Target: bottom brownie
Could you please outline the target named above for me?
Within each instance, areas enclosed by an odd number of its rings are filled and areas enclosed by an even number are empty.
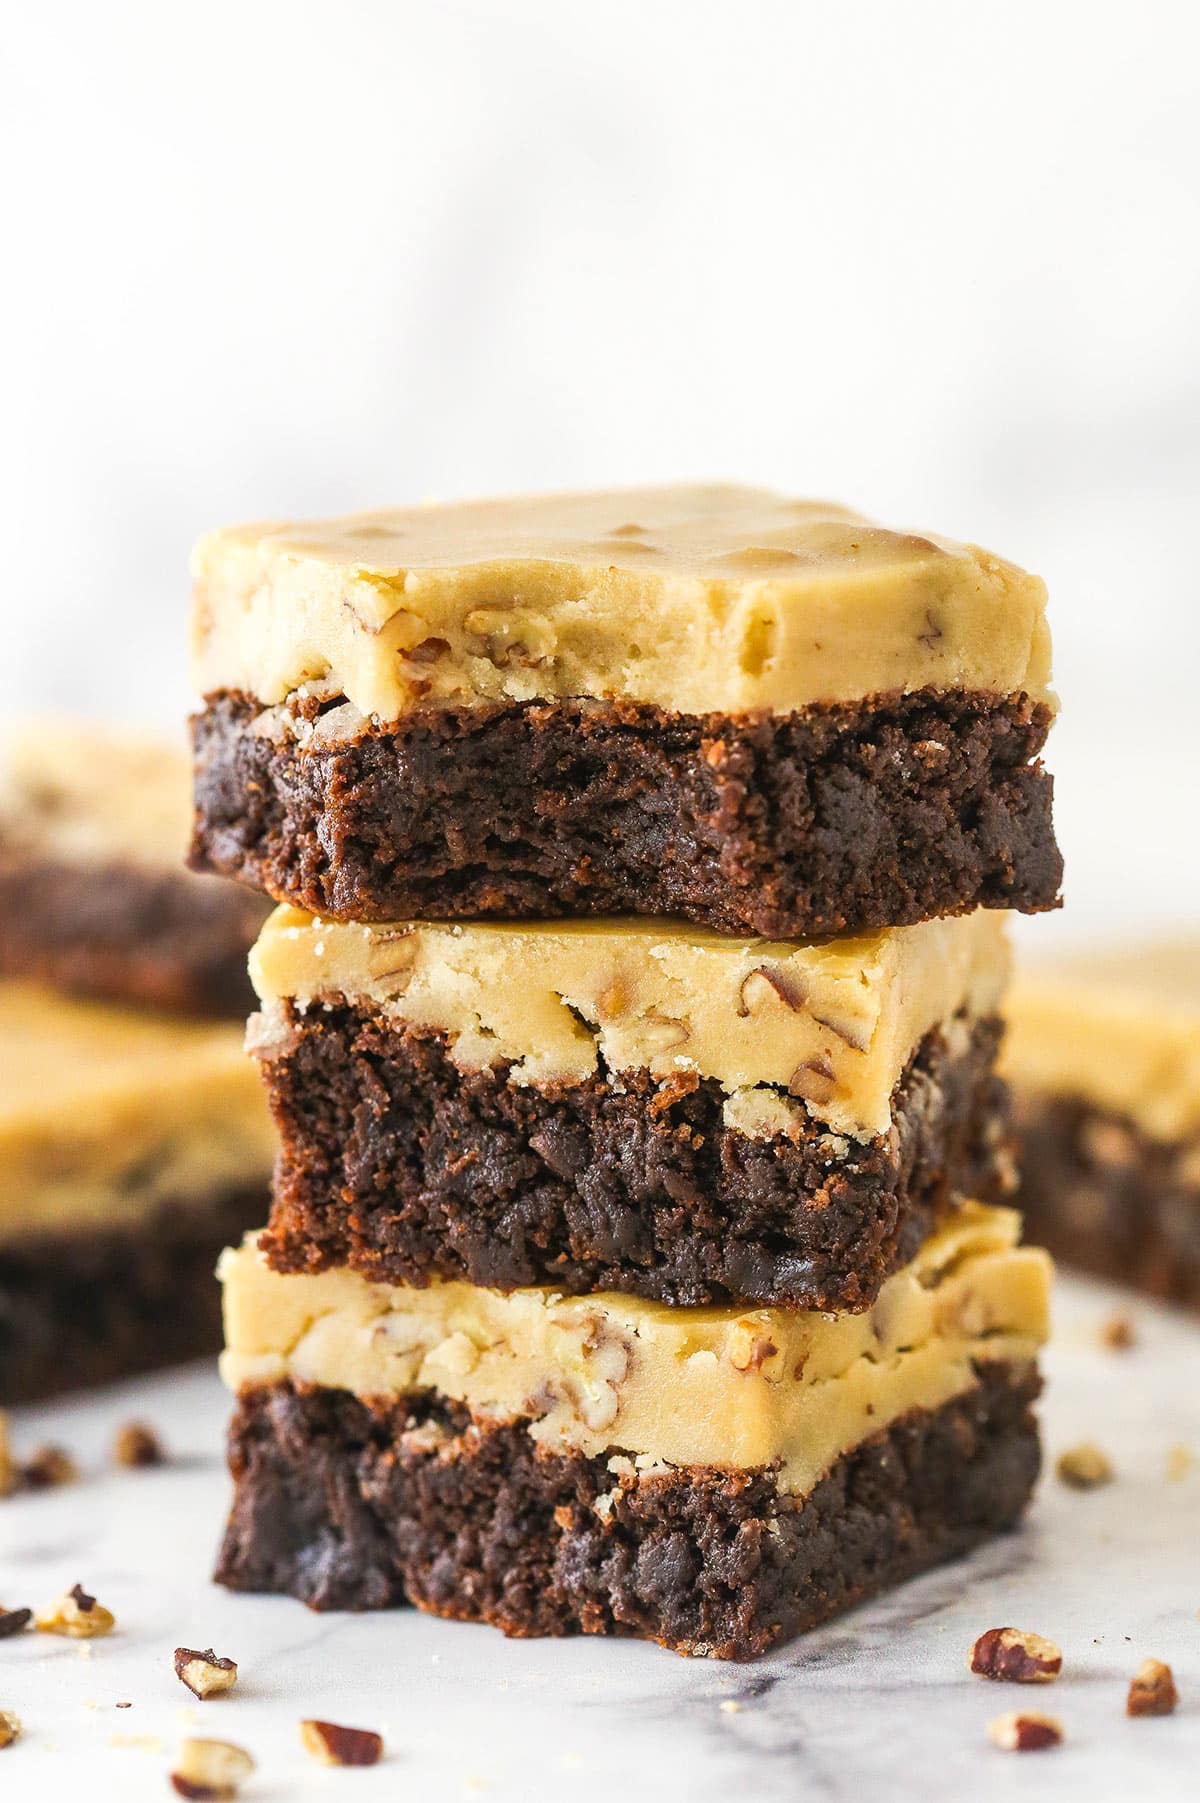
[[[522,1422],[481,1424],[461,1406],[433,1395],[369,1404],[344,1391],[280,1384],[243,1391],[229,1432],[235,1498],[215,1576],[234,1590],[288,1592],[317,1609],[372,1609],[408,1602],[437,1615],[494,1624],[513,1636],[603,1633],[650,1638],[681,1653],[736,1659],[751,1657],[1015,1523],[1029,1498],[1041,1461],[1032,1404],[1040,1384],[1033,1364],[985,1363],[973,1389],[934,1410],[912,1412],[840,1458],[803,1499],[780,1494],[773,1473],[700,1467],[639,1474],[628,1461],[539,1448]]]
[[[1072,1266],[1164,1299],[1200,1310],[1200,1142],[1165,1143],[1151,1139],[1126,1118],[1093,1107],[1079,1097],[1020,1095],[1017,1113],[1020,1176],[1019,1206],[1026,1211],[1028,1236]]]
[[[206,1204],[164,1209],[126,1229],[89,1229],[68,1235],[45,1235],[0,1247],[0,1404],[7,1406],[103,1383],[219,1351],[221,1343],[221,1298],[214,1272],[219,1252],[262,1218],[266,1200],[263,1185],[250,1185],[215,1196]]]

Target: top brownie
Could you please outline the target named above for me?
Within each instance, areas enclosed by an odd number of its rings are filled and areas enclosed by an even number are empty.
[[[184,746],[79,720],[53,719],[12,728],[0,749],[0,975],[33,979],[75,993],[177,1013],[243,1018],[253,999],[246,975],[246,956],[267,911],[262,901],[233,885],[191,873],[184,864],[190,821],[188,758]]]
[[[706,485],[397,509],[308,526],[257,525],[211,534],[196,548],[193,635],[196,679],[207,703],[196,723],[196,862],[332,918],[670,914],[721,930],[795,937],[915,921],[984,905],[1035,910],[1056,905],[1061,868],[1050,819],[1051,782],[1037,758],[1053,715],[1043,583],[977,548],[884,530],[841,508],[747,489]]]

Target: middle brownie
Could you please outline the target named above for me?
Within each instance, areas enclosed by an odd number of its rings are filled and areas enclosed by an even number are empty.
[[[829,1310],[862,1310],[962,1195],[996,1200],[1008,1187],[1003,1089],[993,1071],[1007,958],[1002,921],[985,912],[822,943],[734,939],[660,920],[459,926],[446,923],[332,924],[284,906],[268,920],[250,963],[263,1008],[250,1025],[281,1136],[272,1218],[260,1246],[274,1269],[291,1273],[343,1265],[392,1284],[461,1278],[500,1290],[545,1283],[575,1295],[603,1288],[684,1305],[732,1301]]]

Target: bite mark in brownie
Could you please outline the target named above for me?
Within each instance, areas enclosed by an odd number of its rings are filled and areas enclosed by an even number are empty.
[[[1200,1140],[1169,1143],[1151,1138],[1128,1118],[1094,1106],[1081,1098],[1024,1092],[1017,1097],[1020,1182],[1017,1204],[1025,1210],[1029,1236],[1068,1264],[1165,1300],[1200,1310]]]
[[[866,1143],[837,1137],[812,1120],[792,1135],[757,1138],[723,1125],[724,1090],[714,1080],[684,1077],[659,1085],[644,1071],[542,1087],[507,1083],[508,1065],[461,1071],[449,1056],[445,1035],[400,1026],[359,1006],[332,1005],[288,1012],[290,1049],[263,1062],[281,1144],[270,1225],[258,1244],[277,1271],[313,1271],[344,1263],[374,1279],[415,1284],[452,1277],[503,1290],[544,1283],[577,1295],[604,1288],[684,1305],[732,1301],[822,1309],[868,1308],[888,1275],[909,1259],[945,1210],[962,1195],[995,1201],[1006,1189],[1005,1091],[992,1069],[1001,1028],[995,1017],[954,1026],[955,1052],[938,1029],[926,1036],[896,1088],[891,1132]]]
[[[33,1401],[216,1353],[221,1345],[221,1298],[214,1267],[224,1245],[234,1243],[260,1219],[265,1203],[264,1186],[258,1184],[215,1194],[202,1205],[165,1206],[152,1217],[119,1230],[88,1226],[73,1234],[46,1234],[0,1247],[0,1406]]]
[[[214,693],[192,724],[197,777],[193,867],[232,876],[322,916],[345,920],[665,914],[727,932],[799,938],[917,921],[983,906],[1035,911],[1057,906],[1062,867],[1051,824],[1052,779],[1037,759],[1053,716],[1046,702],[981,692],[926,689],[774,715],[679,715],[628,700],[492,703],[422,709],[384,726],[368,723],[331,743],[296,737],[327,704],[298,696],[273,719],[243,691]]]
[[[0,845],[0,975],[34,980],[73,993],[203,1017],[241,1018],[254,1004],[246,969],[247,953],[268,911],[266,903],[236,885],[196,876],[188,871],[157,871],[127,863],[88,865],[6,854]]]
[[[979,1365],[976,1386],[937,1409],[914,1411],[842,1457],[804,1499],[782,1495],[770,1470],[741,1472],[699,1467],[616,1475],[608,1459],[536,1447],[522,1422],[484,1423],[431,1394],[370,1405],[345,1392],[280,1384],[243,1392],[229,1433],[235,1497],[216,1572],[217,1581],[237,1590],[287,1592],[317,1609],[376,1609],[407,1602],[444,1617],[492,1623],[511,1636],[599,1633],[654,1639],[678,1652],[744,1660],[1015,1524],[1029,1497],[1041,1462],[1032,1404],[1039,1386],[1033,1365]]]

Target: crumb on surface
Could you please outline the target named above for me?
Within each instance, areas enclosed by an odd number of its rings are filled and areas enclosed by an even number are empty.
[[[1056,1472],[1060,1481],[1072,1489],[1085,1490],[1097,1488],[1112,1482],[1115,1474],[1111,1461],[1101,1447],[1094,1442],[1082,1442],[1060,1454],[1056,1463]]]
[[[969,1668],[975,1674],[992,1680],[1024,1684],[1052,1682],[1059,1677],[1062,1667],[1062,1652],[1056,1643],[1037,1633],[1012,1627],[991,1628],[979,1636],[972,1647],[968,1659]]]
[[[1132,1717],[1159,1716],[1173,1713],[1178,1703],[1178,1695],[1171,1666],[1154,1658],[1147,1658],[1142,1662],[1130,1683],[1126,1701],[1126,1714]]]
[[[1064,1738],[1061,1724],[1058,1719],[1037,1711],[1011,1712],[993,1719],[988,1725],[988,1737],[999,1750],[1014,1752],[1035,1752],[1053,1749],[1061,1744]]]
[[[1099,1330],[1100,1343],[1105,1349],[1113,1351],[1124,1351],[1132,1349],[1137,1343],[1137,1334],[1132,1317],[1126,1311],[1114,1311],[1104,1318]]]
[[[1182,1481],[1190,1474],[1196,1462],[1195,1455],[1190,1447],[1178,1442],[1168,1450],[1166,1461],[1166,1474],[1168,1482],[1175,1483]]]

